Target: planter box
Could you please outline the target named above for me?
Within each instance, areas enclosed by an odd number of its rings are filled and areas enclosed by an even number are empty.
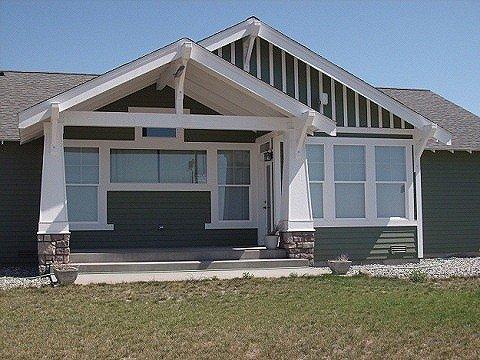
[[[328,265],[333,274],[338,275],[345,275],[348,271],[353,261],[328,260]]]
[[[276,249],[278,246],[279,236],[275,235],[267,235],[266,237],[265,235],[264,241],[266,248],[270,250]]]
[[[53,267],[53,270],[54,274],[60,285],[70,285],[74,283],[78,275],[78,269],[74,267],[70,267],[65,269],[60,269]]]

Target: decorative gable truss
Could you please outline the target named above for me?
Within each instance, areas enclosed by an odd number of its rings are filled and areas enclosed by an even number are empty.
[[[201,41],[200,44],[219,56],[317,111],[334,121],[338,127],[357,129],[361,128],[380,129],[407,129],[421,128],[430,123],[430,121],[342,69],[255,18],[251,18]],[[436,140],[449,144],[451,134],[438,127],[435,136]]]

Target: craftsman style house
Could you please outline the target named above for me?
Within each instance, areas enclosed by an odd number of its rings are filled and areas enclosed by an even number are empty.
[[[480,246],[480,118],[428,90],[376,88],[258,20],[252,17],[201,41],[180,40],[101,75],[34,73],[3,71],[0,77],[0,180],[0,262],[38,261],[42,272],[52,262],[82,261],[75,254],[98,253],[143,254],[143,261],[160,261],[150,255],[165,252],[177,260],[192,260],[181,256],[185,248],[203,250],[203,261],[217,249],[261,247],[267,234],[278,231],[280,239],[276,256],[315,264],[346,254],[355,261],[411,260],[439,254],[478,253]]]

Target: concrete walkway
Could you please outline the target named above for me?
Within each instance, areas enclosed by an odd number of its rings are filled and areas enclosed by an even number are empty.
[[[161,281],[176,281],[195,280],[210,279],[214,277],[220,279],[242,278],[247,274],[254,277],[269,278],[289,277],[292,273],[298,276],[306,275],[311,276],[318,276],[331,273],[328,268],[302,267],[294,268],[257,269],[212,270],[179,271],[147,272],[103,273],[97,273],[79,274],[75,284],[95,284],[104,283],[108,284],[138,282]]]

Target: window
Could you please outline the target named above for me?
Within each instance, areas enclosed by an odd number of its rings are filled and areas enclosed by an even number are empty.
[[[142,150],[112,149],[110,162],[111,172],[110,176],[112,183],[206,183],[207,179],[206,151],[146,150]]]
[[[324,171],[324,145],[307,145],[306,149],[307,153],[308,165],[308,169],[310,190],[313,218],[323,218],[323,193]]]
[[[406,208],[405,204],[406,200],[406,160],[405,147],[399,146],[375,146],[376,198],[377,214],[377,218],[406,217]]]
[[[334,169],[335,191],[335,212],[337,218],[365,218],[365,183],[366,179],[365,152],[365,147],[356,145],[334,145]]]
[[[219,220],[249,220],[250,169],[250,152],[247,150],[222,150],[217,153],[218,190]]]
[[[77,148],[67,147],[65,150],[65,171],[68,215],[71,222],[94,222],[98,221],[98,194],[99,172],[99,154],[97,148]]]
[[[173,138],[177,137],[177,129],[175,128],[142,128],[142,136],[145,137],[152,137],[169,138]]]

